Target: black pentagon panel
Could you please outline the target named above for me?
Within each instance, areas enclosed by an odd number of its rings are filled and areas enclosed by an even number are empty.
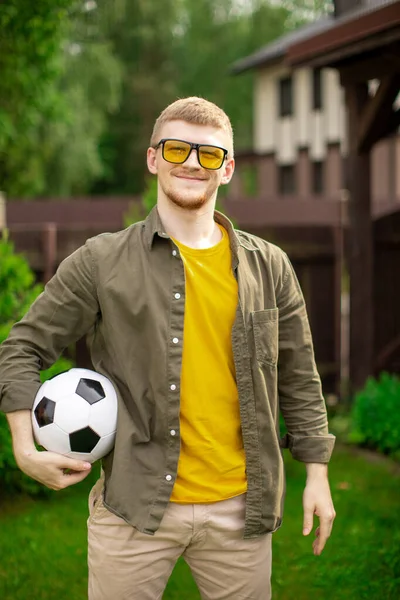
[[[100,382],[92,379],[81,378],[78,385],[76,389],[76,394],[83,398],[85,400],[91,405],[105,398],[105,393],[102,386]]]
[[[47,425],[52,424],[54,420],[54,415],[56,403],[44,396],[39,402],[34,411],[37,423],[39,427],[43,427]]]
[[[69,435],[71,451],[81,453],[90,453],[95,447],[100,439],[100,436],[96,433],[89,427],[87,427],[80,430],[74,432]]]

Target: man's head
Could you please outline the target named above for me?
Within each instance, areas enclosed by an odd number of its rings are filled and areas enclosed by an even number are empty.
[[[182,208],[197,210],[211,200],[215,200],[218,187],[229,182],[234,171],[233,148],[233,135],[231,123],[225,112],[214,104],[202,98],[192,97],[178,100],[167,107],[156,120],[147,157],[148,167],[151,173],[158,175],[159,193],[174,204]],[[183,142],[199,146],[191,147]]]

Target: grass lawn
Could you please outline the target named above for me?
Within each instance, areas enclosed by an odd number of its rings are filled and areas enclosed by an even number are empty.
[[[400,596],[400,467],[389,460],[361,455],[354,450],[337,447],[330,468],[330,479],[337,516],[332,536],[323,554],[319,557],[312,556],[312,537],[302,538],[302,509],[301,500],[305,477],[305,467],[286,456],[287,486],[284,525],[274,536],[273,551],[273,600],[309,600],[315,598],[322,600],[398,600]],[[85,481],[74,488],[55,494],[48,500],[33,500],[22,498],[0,503],[0,600],[83,600],[87,597],[86,546],[87,493],[94,476],[90,481]],[[164,596],[164,600],[199,600],[199,596],[188,569],[183,561],[179,561],[173,573]]]

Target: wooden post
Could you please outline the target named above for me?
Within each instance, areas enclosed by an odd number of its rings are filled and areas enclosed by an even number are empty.
[[[363,111],[369,99],[367,83],[346,84],[346,100],[348,112],[348,141],[349,149],[347,165],[347,185],[349,192],[349,261],[350,283],[350,351],[349,370],[351,391],[356,391],[364,385],[366,379],[373,371],[374,309],[373,286],[373,230],[371,212],[371,177],[370,154],[369,150],[360,151],[359,140],[360,125]]]
[[[4,195],[0,190],[0,231],[6,227],[6,214],[5,199]]]
[[[44,283],[48,282],[54,274],[56,269],[57,247],[57,223],[45,223],[43,231],[43,242],[44,264],[44,276],[43,274]]]
[[[344,270],[344,231],[347,220],[347,211],[348,191],[343,189],[340,192],[340,199],[338,203],[338,219],[333,231],[335,259],[334,274],[334,292],[335,296],[334,301],[335,306],[334,310],[335,318],[335,362],[337,366],[336,393],[340,398],[343,394],[346,398],[348,391],[343,384],[348,381],[348,354],[346,346],[346,337],[343,319],[343,297],[342,282]]]

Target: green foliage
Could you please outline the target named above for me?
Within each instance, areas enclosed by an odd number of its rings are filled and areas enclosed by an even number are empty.
[[[284,0],[280,2],[265,0],[178,0],[166,2],[162,0],[98,0],[92,3],[81,0],[9,0],[0,4],[0,182],[8,197],[64,196],[92,193],[142,193],[146,183],[146,166],[143,158],[155,120],[166,105],[179,97],[197,95],[210,99],[225,109],[233,123],[236,149],[252,147],[253,111],[253,72],[234,77],[230,72],[231,65],[307,20],[313,19],[329,9],[329,0]]]
[[[88,16],[85,2],[78,0],[42,0],[38,3],[27,0],[12,0],[0,4],[0,138],[0,179],[3,190],[11,197],[32,197],[45,193],[49,195],[62,196],[87,192],[93,180],[107,174],[107,165],[100,152],[99,141],[107,126],[108,116],[118,107],[122,75],[120,66],[112,52],[111,44],[100,32],[97,17]]]
[[[61,44],[66,26],[68,11],[74,0],[43,0],[39,2],[30,2],[30,0],[9,0],[0,4],[0,178],[3,190],[14,195],[40,192],[42,185],[41,176],[37,177],[40,164],[40,128],[43,123],[59,118],[57,114],[62,104],[60,95],[57,89],[57,83],[61,68]]]
[[[27,262],[22,256],[15,253],[13,245],[4,234],[2,239],[0,239],[0,343],[7,337],[12,325],[22,317],[34,300],[42,290],[41,285],[34,285],[34,275]]]
[[[382,372],[379,379],[369,378],[363,390],[356,394],[352,411],[352,426],[351,441],[367,445],[368,447],[375,448],[385,453],[400,455],[400,423],[399,419],[400,409],[400,380],[397,376]]]
[[[14,323],[22,318],[26,311],[42,290],[42,285],[34,285],[34,276],[23,256],[16,254],[12,243],[4,236],[0,241],[0,343],[6,339]],[[5,492],[12,493],[18,491],[23,491],[32,495],[47,495],[48,489],[26,476],[18,469],[13,455],[11,437],[5,415],[0,412],[0,488]],[[67,370],[72,367],[72,363],[62,356],[53,366],[39,374],[42,382],[60,372]]]
[[[124,228],[143,219],[153,208],[157,203],[157,193],[158,187],[157,178],[153,176],[149,176],[146,181],[146,188],[142,198],[141,206],[136,203],[132,203],[127,213],[125,214],[123,219],[124,223]]]

